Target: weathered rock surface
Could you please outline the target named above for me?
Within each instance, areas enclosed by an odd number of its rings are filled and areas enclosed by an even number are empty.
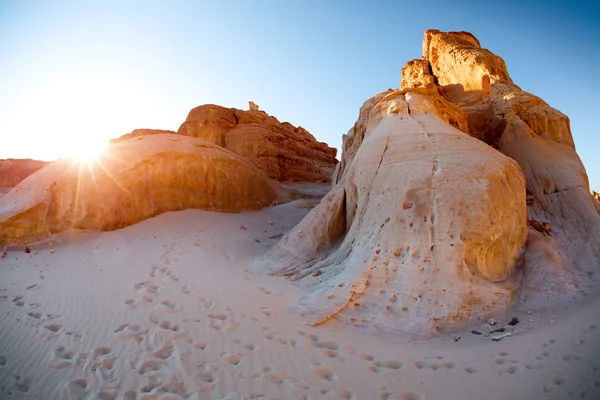
[[[163,134],[176,134],[176,132],[171,130],[149,129],[144,128],[140,129],[135,129],[131,132],[114,139],[110,139],[110,144],[114,144],[124,140],[130,139],[136,137],[148,135]]]
[[[2,159],[0,162],[0,192],[4,191],[8,188],[12,188],[27,177],[50,163],[42,161],[29,159]]]
[[[525,180],[517,164],[490,147],[454,128],[436,114],[436,104],[424,95],[390,91],[375,96],[364,104],[352,136],[345,138],[343,157],[334,188],[308,216],[282,239],[260,262],[272,273],[300,281],[308,293],[298,306],[298,311],[306,321],[317,325],[333,318],[348,326],[379,334],[427,336],[435,332],[458,329],[474,316],[487,316],[505,312],[519,281],[510,277],[526,237]]]
[[[597,216],[598,205],[590,198],[588,180],[583,166],[575,151],[568,117],[551,107],[538,97],[523,91],[511,81],[504,60],[481,47],[479,41],[469,33],[428,30],[425,34],[421,64],[428,62],[431,71],[444,96],[465,111],[469,119],[469,133],[489,143],[517,161],[525,173],[528,193],[528,219],[532,227],[550,228],[549,232],[544,229],[531,229],[524,261],[526,273],[518,297],[531,308],[535,305],[542,307],[561,299],[577,298],[587,287],[596,283],[600,272],[600,221]],[[410,87],[415,85],[409,80]]]
[[[251,103],[251,109],[247,111],[212,105],[202,105],[191,110],[186,120],[178,130],[177,134],[195,137],[211,142],[227,149],[247,159],[273,179],[280,181],[330,182],[337,162],[335,157],[337,150],[317,141],[310,133],[301,127],[296,127],[286,122],[281,123],[275,118],[258,109],[255,104]]]
[[[402,71],[402,90],[391,90],[374,96],[363,105],[357,122],[343,139],[343,154],[335,172],[332,192],[294,229],[260,261],[271,273],[297,280],[307,293],[296,308],[307,322],[317,325],[331,319],[369,332],[426,336],[440,330],[456,330],[474,316],[500,315],[511,306],[533,308],[574,301],[596,284],[600,273],[600,207],[590,194],[586,172],[574,149],[568,118],[536,96],[523,91],[512,82],[503,59],[482,47],[471,33],[426,30],[422,59],[409,61]]]
[[[25,243],[45,238],[52,234],[74,229],[103,231],[121,228],[164,212],[194,208],[226,212],[255,210],[288,200],[291,193],[239,156],[213,144],[194,138],[170,134],[155,134],[124,140],[110,147],[93,162],[81,164],[70,159],[62,159],[29,177],[0,199],[0,243]]]
[[[574,144],[570,130],[570,123],[568,117],[551,107],[538,97],[523,91],[513,83],[509,75],[504,61],[488,50],[481,48],[479,41],[468,32],[442,32],[435,30],[427,30],[423,46],[423,60],[427,60],[438,85],[442,88],[447,99],[463,108],[468,115],[473,132],[482,131],[482,137],[487,143],[495,144],[501,135],[507,122],[516,116],[526,123],[537,135],[545,134],[557,142],[566,144],[574,148]]]
[[[517,161],[525,174],[527,185],[527,191],[534,199],[528,207],[528,218],[540,224],[547,224],[551,227],[550,232],[537,228],[541,233],[530,231],[527,248],[528,257],[524,259],[525,274],[520,293],[521,300],[526,303],[528,308],[549,306],[560,300],[569,300],[584,293],[588,285],[598,282],[600,270],[600,216],[596,202],[590,194],[588,179],[583,165],[573,148],[566,144],[556,142],[545,135],[539,136],[524,122],[515,116],[507,125],[499,144],[499,150]]]

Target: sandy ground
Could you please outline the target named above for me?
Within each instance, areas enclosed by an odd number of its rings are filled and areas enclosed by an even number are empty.
[[[290,317],[287,311],[299,297],[298,289],[284,279],[267,276],[253,268],[251,260],[265,251],[308,212],[307,200],[302,200],[254,213],[224,214],[193,210],[165,214],[116,232],[80,234],[67,242],[33,248],[30,254],[15,249],[0,261],[0,399],[408,399],[600,399],[600,298],[591,296],[573,308],[541,313],[514,312],[520,323],[505,330],[512,335],[498,342],[470,333],[471,328],[486,333],[492,329],[483,321],[458,334],[418,341],[380,339],[342,330],[335,321],[313,328]]]

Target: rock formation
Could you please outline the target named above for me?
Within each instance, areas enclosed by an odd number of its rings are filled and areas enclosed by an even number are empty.
[[[337,150],[330,147],[325,143],[317,142],[311,134],[301,127],[296,127],[286,122],[281,123],[275,118],[258,109],[257,105],[250,101],[250,110],[246,111],[213,105],[202,105],[191,110],[187,118],[176,133],[182,135],[196,137],[211,142],[227,149],[247,159],[273,179],[280,181],[330,182],[337,162],[335,157]]]
[[[345,325],[373,333],[399,335],[427,336],[436,332],[457,330],[477,317],[501,316],[512,306],[547,306],[549,301],[572,300],[596,282],[600,267],[600,216],[589,192],[587,175],[574,149],[568,118],[538,98],[523,91],[511,81],[504,60],[480,46],[479,40],[467,32],[425,31],[422,59],[408,62],[402,71],[402,90],[390,90],[368,99],[360,110],[358,121],[343,139],[342,160],[337,166],[331,193],[258,262],[271,273],[296,280],[306,291],[296,310],[309,324],[321,324],[333,318]]]
[[[166,134],[156,134],[123,140],[110,147],[94,161],[88,164],[66,159],[62,159],[29,177],[0,199],[0,243],[27,243],[46,238],[52,234],[74,229],[101,231],[118,229],[164,212],[192,208],[228,212],[255,210],[289,200],[289,192],[241,157],[216,145],[195,138]]]
[[[343,157],[346,167],[336,180],[337,184],[324,200],[262,260],[272,273],[303,281],[310,293],[301,302],[298,310],[309,323],[320,324],[334,317],[339,321],[372,332],[397,335],[407,332],[416,335],[459,327],[474,315],[497,313],[507,309],[516,286],[516,280],[504,281],[513,270],[526,236],[525,180],[517,164],[485,144],[454,128],[436,114],[434,105],[427,96],[390,91],[386,96],[379,95],[362,106],[358,125],[362,127],[362,139],[352,136],[359,148],[351,161]]]
[[[0,192],[4,191],[8,188],[14,187],[28,176],[49,164],[49,162],[47,162],[29,159],[2,159],[0,162]]]

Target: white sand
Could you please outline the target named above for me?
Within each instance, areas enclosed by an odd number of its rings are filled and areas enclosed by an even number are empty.
[[[289,317],[286,310],[295,303],[300,293],[290,282],[254,271],[251,263],[309,211],[293,203],[254,213],[224,214],[192,210],[165,214],[119,231],[97,234],[81,234],[66,243],[34,248],[30,254],[14,250],[0,261],[0,399],[445,399],[600,399],[600,298],[591,296],[575,307],[542,313],[513,313],[522,322],[506,330],[513,334],[498,343],[463,330],[457,343],[451,334],[425,341],[385,340],[343,330],[334,320],[315,329]],[[490,331],[484,322],[469,328]]]

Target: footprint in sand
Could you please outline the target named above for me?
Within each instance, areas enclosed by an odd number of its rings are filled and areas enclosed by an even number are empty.
[[[207,344],[203,342],[197,342],[193,343],[194,347],[201,350],[205,350],[207,346]]]
[[[339,390],[335,393],[337,397],[337,398],[347,400],[354,400],[355,398],[354,394],[351,392],[347,390]]]
[[[98,393],[98,397],[96,398],[103,400],[116,400],[118,396],[118,392],[119,392],[117,388],[112,388],[108,387],[110,388],[101,388]]]
[[[220,356],[232,365],[237,366],[241,364],[242,362],[242,357],[240,354],[234,353],[225,353]]]
[[[235,321],[235,316],[232,309],[226,308],[227,313],[212,313],[207,315],[209,322],[209,326],[214,329],[219,331],[228,332],[232,331],[238,327],[239,323]]]
[[[198,299],[202,302],[205,309],[211,309],[213,308],[215,304],[214,302],[203,297],[201,297]]]
[[[70,367],[74,365],[74,361],[75,353],[64,346],[60,346],[54,350],[54,355],[57,360],[52,366],[53,368],[58,369],[62,369]]]
[[[196,376],[201,383],[209,387],[204,387],[209,389],[214,387],[214,384],[218,382],[219,378],[218,374],[219,370],[219,367],[209,362],[204,362],[196,365],[197,372]]]
[[[137,398],[137,392],[134,390],[129,390],[125,392],[123,396],[123,400],[136,400]]]
[[[173,345],[172,347],[170,344],[166,344],[157,350],[152,353],[154,357],[164,360],[168,358],[173,354],[174,350]]]
[[[547,383],[542,386],[541,391],[546,394],[548,394],[554,392],[557,388],[561,386],[565,383],[565,379],[564,379],[560,377],[555,377],[551,379]]]
[[[159,330],[158,332],[159,336],[166,340],[172,340],[176,339],[181,338],[187,335],[187,331],[180,328],[179,325],[173,323],[169,321],[163,321],[159,326]]]
[[[52,324],[45,325],[42,331],[42,336],[47,339],[53,339],[59,337],[59,334],[63,327],[61,324],[54,323]]]
[[[23,300],[23,296],[15,296],[13,299],[13,304],[20,307],[25,305],[25,302]]]
[[[30,392],[32,388],[32,384],[33,382],[32,378],[23,376],[21,375],[15,375],[13,376],[14,380],[14,384],[13,385],[16,390],[21,393],[26,394]]]
[[[181,307],[177,305],[173,302],[169,300],[164,300],[156,307],[156,311],[164,314],[177,313],[181,311]]]
[[[262,314],[268,317],[274,317],[275,315],[275,314],[270,307],[264,305],[260,307],[261,311],[260,310],[261,314]]]
[[[77,379],[67,383],[67,384],[63,386],[61,390],[64,394],[61,398],[76,399],[86,399],[88,395],[88,384],[87,380],[83,379]]]
[[[315,377],[326,381],[331,382],[337,379],[337,377],[331,370],[322,367],[320,368],[315,369],[314,373]]]
[[[117,328],[114,332],[119,339],[125,340],[132,339],[139,343],[148,332],[148,329],[143,329],[141,325],[137,324],[123,324]]]
[[[438,360],[438,362],[434,362],[428,361],[417,360],[412,363],[412,366],[418,369],[430,369],[435,371],[443,368],[448,369],[452,369],[455,367],[455,363],[446,361],[442,361],[444,357],[442,356],[436,356],[428,359]]]
[[[548,351],[544,351],[539,355],[534,358],[537,360],[541,360],[550,356],[550,352]]]
[[[35,319],[40,319],[42,317],[42,313],[38,312],[28,312],[27,315]]]
[[[577,355],[573,354],[566,354],[561,358],[566,361],[579,361],[580,359],[581,358]]]
[[[283,291],[278,291],[280,290],[275,291],[265,288],[261,286],[261,287],[258,288],[259,290],[268,295],[273,295],[279,297],[283,296]]]
[[[466,367],[465,368],[465,372],[469,373],[470,374],[476,373],[479,370],[476,367],[472,366],[468,366]]]
[[[189,286],[185,285],[183,287],[182,285],[181,291],[182,293],[187,294],[188,294],[188,295],[192,293],[191,288],[190,290]]]
[[[150,359],[142,362],[139,368],[138,367],[138,372],[141,376],[150,372],[155,372],[160,370],[166,366],[165,362],[163,360],[156,358],[152,358]]]

